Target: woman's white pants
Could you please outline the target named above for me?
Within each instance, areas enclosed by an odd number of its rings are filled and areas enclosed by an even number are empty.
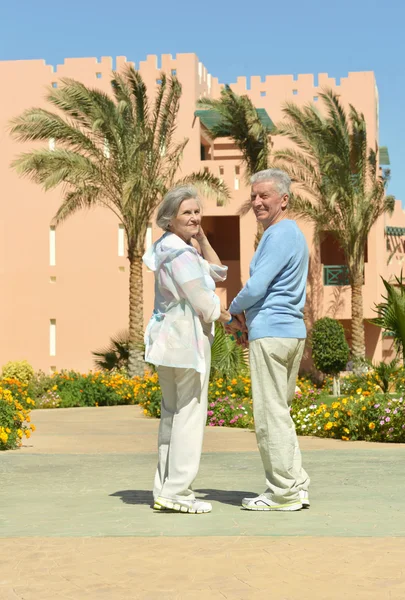
[[[204,349],[206,368],[205,374],[201,374],[193,369],[187,369],[161,366],[157,368],[162,395],[161,415],[158,439],[158,464],[155,477],[153,494],[155,501],[158,496],[170,499],[194,499],[194,494],[191,488],[192,484],[198,473],[207,415],[208,388],[211,359],[211,349],[208,337],[204,335]]]

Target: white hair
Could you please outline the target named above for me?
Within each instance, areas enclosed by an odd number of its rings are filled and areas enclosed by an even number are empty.
[[[201,204],[196,187],[189,185],[182,185],[174,188],[167,193],[164,198],[158,209],[156,220],[156,225],[167,232],[171,220],[177,216],[180,206],[184,200],[191,199],[195,199],[201,208]]]
[[[251,184],[252,184],[264,181],[269,181],[274,182],[278,191],[281,195],[288,194],[289,196],[290,192],[291,180],[287,173],[279,169],[267,169],[258,172],[253,175],[250,180]]]

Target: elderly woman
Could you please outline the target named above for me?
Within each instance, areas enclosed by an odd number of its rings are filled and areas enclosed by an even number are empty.
[[[156,365],[162,392],[161,417],[158,442],[158,464],[154,485],[154,509],[197,514],[211,512],[211,504],[195,499],[191,486],[198,472],[206,419],[208,390],[211,356],[211,346],[214,334],[214,321],[228,322],[231,317],[227,310],[221,309],[219,299],[215,293],[215,281],[225,281],[227,271],[208,241],[201,227],[202,210],[197,191],[191,186],[182,186],[169,191],[159,208],[156,223],[166,232],[143,256],[144,264],[155,273],[155,298],[154,311],[145,333],[146,361]]]

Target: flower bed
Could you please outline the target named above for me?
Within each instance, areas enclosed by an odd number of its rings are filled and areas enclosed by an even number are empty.
[[[31,394],[37,398],[37,408],[45,408],[95,406],[105,406],[127,404],[133,404],[137,402],[140,378],[134,379],[129,379],[122,373],[91,372],[87,374],[83,374],[73,371],[63,371],[50,376],[43,373],[36,374],[30,382],[29,387]]]
[[[250,378],[244,376],[240,376],[235,378],[229,379],[220,378],[212,381],[209,385],[207,425],[214,426],[247,427],[252,425],[251,400],[251,385]],[[160,418],[161,390],[159,384],[157,372],[144,378],[140,383],[138,390],[139,403],[143,408],[145,415]]]
[[[30,423],[30,410],[34,407],[35,403],[29,396],[27,392],[27,385],[11,378],[5,378],[0,381],[0,450],[7,450],[16,448],[21,446],[23,437],[29,438],[35,429],[34,425]]]
[[[298,435],[314,435],[320,437],[330,437],[345,440],[361,440],[383,442],[405,442],[405,404],[402,397],[393,398],[389,395],[376,394],[359,388],[354,395],[338,398],[330,404],[323,403],[317,404],[315,400],[294,401],[291,411]]]

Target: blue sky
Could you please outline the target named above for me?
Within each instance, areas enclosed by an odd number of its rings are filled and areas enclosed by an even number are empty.
[[[21,0],[3,3],[0,14],[0,60],[44,58],[49,64],[60,64],[65,57],[104,56],[124,55],[137,63],[149,54],[195,52],[210,72],[222,82],[234,82],[238,75],[292,74],[326,72],[335,77],[345,76],[350,71],[373,70],[376,75],[380,98],[380,144],[389,147],[392,175],[388,191],[405,202],[405,36],[404,32],[405,2],[398,0],[387,0],[383,3],[372,0],[341,0],[337,2],[314,0],[292,0],[288,2],[211,0],[200,2],[160,0],[145,2],[122,0],[116,3],[90,0],[71,0],[59,3],[54,0]]]

